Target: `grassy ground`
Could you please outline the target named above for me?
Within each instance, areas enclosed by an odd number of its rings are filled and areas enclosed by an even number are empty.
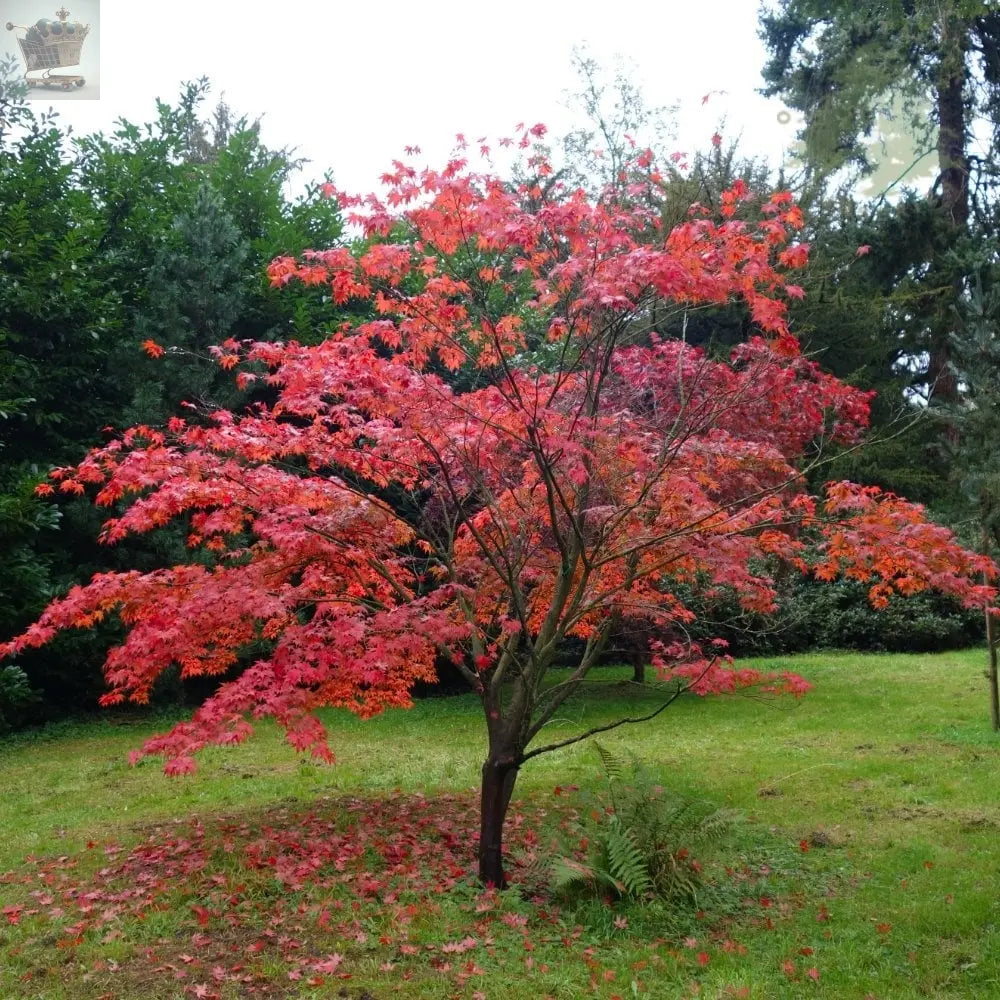
[[[475,826],[474,788],[483,752],[480,716],[467,697],[431,701],[369,722],[329,713],[339,765],[325,769],[297,758],[270,726],[246,747],[207,751],[194,777],[166,780],[154,761],[129,769],[125,753],[169,721],[72,724],[1,744],[0,748],[0,998],[347,997],[361,1000],[388,997],[708,997],[981,998],[1000,995],[1000,811],[995,790],[1000,743],[989,730],[981,652],[929,656],[810,655],[767,665],[794,668],[816,684],[804,700],[747,698],[679,701],[654,722],[614,732],[603,742],[635,751],[673,791],[741,810],[747,819],[703,855],[707,881],[696,905],[665,908],[557,902],[538,894],[537,863],[555,837],[573,843],[587,817],[581,793],[554,794],[556,787],[601,788],[596,756],[585,744],[530,762],[519,782],[509,841],[534,892],[480,893],[469,878]],[[637,691],[611,672],[551,728],[554,737],[656,702],[656,691]]]

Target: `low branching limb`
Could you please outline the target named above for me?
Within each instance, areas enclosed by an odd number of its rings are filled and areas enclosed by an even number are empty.
[[[523,754],[522,762],[544,753],[575,744],[599,733],[611,731],[623,725],[648,721],[660,714],[682,695],[693,689],[695,685],[709,673],[718,661],[717,655],[711,659],[697,677],[685,684],[678,683],[678,687],[664,703],[652,712],[644,716],[623,718],[614,722],[595,727],[581,734],[534,749]],[[532,737],[542,728],[537,724],[533,728]]]
[[[639,723],[651,720],[667,708],[683,694],[689,690],[689,684],[679,687],[668,700],[652,712],[644,716],[624,718],[601,726],[594,727],[585,732],[558,742],[539,747],[524,753],[522,759],[522,763],[541,754],[563,748],[580,742],[600,733],[611,731],[623,725]]]

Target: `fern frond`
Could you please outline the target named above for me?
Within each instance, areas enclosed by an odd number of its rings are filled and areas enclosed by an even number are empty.
[[[600,758],[602,766],[609,781],[620,782],[624,780],[630,768],[624,757],[614,752],[595,740],[593,745]]]
[[[743,819],[743,815],[738,809],[720,808],[704,817],[698,825],[698,835],[704,839],[715,839],[731,831],[736,824]]]
[[[558,893],[565,893],[579,888],[592,887],[597,881],[596,872],[592,866],[568,857],[560,856],[552,861],[550,876],[552,890]]]
[[[688,833],[692,828],[698,826],[698,817],[692,814],[693,803],[689,801],[680,801],[674,807],[662,813],[662,825],[664,829],[670,831],[675,838],[684,839],[684,834]]]
[[[619,895],[626,895],[628,891],[624,883],[615,878],[613,874],[595,865],[585,863],[562,855],[553,861],[550,871],[550,886],[556,894],[566,894],[580,890],[597,891],[603,886],[611,889]]]
[[[727,833],[742,815],[732,809],[713,809],[709,803],[685,798],[654,784],[653,777],[633,756],[616,752],[596,741],[592,741],[608,782],[609,808],[593,812],[593,819],[600,825],[593,835],[591,855],[586,862],[571,858],[556,858],[551,867],[551,886],[556,892],[583,891],[598,893],[611,889],[620,896],[641,899],[655,895],[665,899],[684,897],[696,903],[702,879],[701,865],[690,855],[690,849]]]
[[[639,897],[653,889],[646,862],[631,831],[618,822],[613,821],[610,826],[606,847],[611,875],[624,886],[624,894]]]

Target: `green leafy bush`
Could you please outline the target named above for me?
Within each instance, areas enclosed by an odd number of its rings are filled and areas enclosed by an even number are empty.
[[[267,394],[264,388],[238,395],[231,377],[209,359],[207,348],[232,334],[251,339],[322,338],[333,321],[321,287],[271,288],[265,266],[275,256],[335,245],[343,232],[338,199],[322,197],[318,183],[291,201],[285,183],[300,164],[288,150],[271,150],[261,141],[259,125],[219,104],[211,120],[202,116],[208,81],[185,84],[175,105],[157,101],[154,119],[140,126],[121,118],[110,131],[72,137],[53,112],[41,113],[29,101],[17,60],[0,60],[0,550],[4,555],[0,586],[0,642],[22,631],[53,597],[99,572],[174,565],[186,551],[184,526],[110,547],[95,544],[102,518],[90,502],[62,494],[43,501],[32,492],[50,468],[77,462],[92,447],[133,422],[162,425],[185,399],[204,406],[251,404]],[[18,665],[42,699],[30,722],[93,710],[105,686],[100,664],[120,633],[103,626],[94,632],[68,635],[58,645],[22,654]],[[194,701],[206,685],[174,682],[158,689],[157,698]],[[147,338],[169,350],[156,361],[140,349]]]
[[[31,687],[23,670],[15,664],[0,665],[0,735],[22,727],[31,720],[31,711],[39,700],[39,696]]]
[[[749,614],[740,610],[735,595],[719,597],[698,621],[691,637],[700,641],[720,636],[729,643],[729,652],[736,656],[763,656],[820,649],[850,649],[873,652],[935,652],[971,647],[983,641],[983,624],[981,612],[964,608],[956,601],[940,594],[922,593],[907,597],[894,594],[886,608],[877,610],[870,605],[867,585],[849,579],[830,583],[795,578],[779,588],[779,611],[773,616]]]
[[[793,591],[785,605],[785,614],[791,619],[799,619],[803,623],[797,631],[807,640],[812,635],[813,648],[846,648],[877,652],[935,652],[971,646],[982,641],[984,628],[981,612],[964,608],[955,601],[937,594],[923,593],[908,597],[894,596],[883,610],[872,609],[867,597],[867,586],[850,580],[829,584],[803,584]]]

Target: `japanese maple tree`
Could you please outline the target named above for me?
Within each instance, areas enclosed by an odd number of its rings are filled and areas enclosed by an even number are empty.
[[[653,636],[653,667],[679,691],[724,692],[755,683],[799,693],[808,686],[793,674],[767,678],[681,639],[694,614],[682,595],[731,588],[745,607],[767,613],[776,603],[770,568],[782,562],[827,579],[842,574],[871,582],[873,602],[931,587],[983,605],[993,593],[979,582],[994,569],[900,498],[841,482],[811,497],[802,474],[824,442],[855,444],[867,425],[868,395],[840,383],[803,357],[785,322],[785,298],[801,292],[785,278],[808,254],[793,238],[801,217],[787,192],[772,196],[752,225],[733,218],[749,193],[739,185],[725,195],[720,220],[695,207],[686,223],[664,232],[655,208],[660,180],[647,156],[640,156],[634,183],[621,184],[595,203],[578,192],[531,182],[515,187],[453,158],[440,172],[396,163],[382,197],[339,198],[364,237],[357,244],[273,261],[270,280],[327,286],[337,306],[367,305],[373,318],[343,325],[319,346],[228,341],[215,352],[243,388],[257,382],[263,403],[128,430],[72,468],[57,469],[43,491],[96,492],[96,503],[116,508],[102,532],[108,543],[182,519],[189,527],[190,562],[150,572],[105,573],[52,603],[33,627],[1,649],[8,655],[117,613],[128,635],[107,657],[108,703],[146,701],[159,674],[176,663],[184,676],[225,673],[253,641],[267,640],[269,651],[220,688],[189,720],[148,741],[137,754],[161,754],[171,775],[189,771],[199,748],[246,739],[253,717],[275,716],[296,748],[332,760],[315,708],[341,705],[365,717],[408,702],[414,682],[434,679],[436,658],[449,656],[481,700],[488,747],[482,775],[479,877],[502,885],[502,827],[517,774],[527,759],[590,735],[570,732],[545,741],[546,726],[581,686],[615,631],[641,627]],[[743,299],[759,333],[723,361],[643,332],[654,300],[691,307]],[[571,636],[581,651],[574,667],[552,673],[557,654]],[[534,157],[532,174],[544,178],[548,165]]]

